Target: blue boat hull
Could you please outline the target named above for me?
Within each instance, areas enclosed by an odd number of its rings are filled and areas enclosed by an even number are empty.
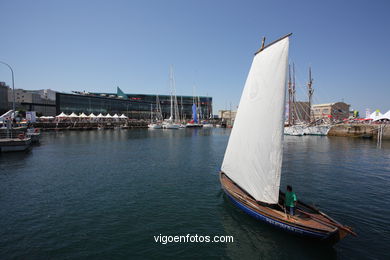
[[[249,215],[258,220],[266,223],[295,235],[312,239],[334,243],[338,241],[338,232],[327,233],[323,232],[316,232],[313,230],[309,230],[283,222],[282,222],[275,218],[266,215],[252,209],[235,198],[224,189],[224,191],[227,196],[233,203],[236,206]]]
[[[265,204],[257,201],[249,194],[221,171],[219,176],[222,188],[229,199],[237,207],[252,217],[258,220],[295,235],[310,239],[312,241],[318,241],[322,243],[333,244],[344,238],[347,234],[357,235],[350,227],[341,224],[324,213],[313,207],[306,204],[301,201],[297,201],[297,207],[298,215],[291,217],[284,212],[279,204],[283,205],[285,196],[285,194],[280,191],[278,205]]]

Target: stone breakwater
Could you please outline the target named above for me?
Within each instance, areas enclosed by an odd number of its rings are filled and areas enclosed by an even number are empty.
[[[332,126],[328,133],[328,136],[337,136],[350,137],[373,138],[377,138],[378,136],[378,131],[382,125],[383,133],[382,139],[385,140],[390,140],[390,124],[338,124],[340,125],[336,125]]]

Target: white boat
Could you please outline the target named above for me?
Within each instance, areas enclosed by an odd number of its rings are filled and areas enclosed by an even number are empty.
[[[163,122],[162,124],[162,128],[167,129],[178,129],[180,128],[180,124],[174,123],[172,120],[168,119],[168,120]]]
[[[205,124],[203,124],[203,128],[213,128],[213,124],[207,123]]]
[[[327,135],[331,127],[330,125],[315,125],[319,122],[309,122],[313,119],[311,106],[313,93],[314,91],[312,85],[313,85],[313,81],[311,73],[311,68],[309,68],[309,80],[307,84],[308,94],[309,100],[308,105],[309,113],[302,115],[298,113],[294,112],[297,108],[295,105],[295,74],[294,63],[293,66],[293,74],[291,79],[291,73],[289,68],[288,94],[289,92],[289,111],[288,124],[290,125],[284,128],[284,134],[287,135],[297,136],[308,135],[318,135],[323,136]]]
[[[24,151],[30,148],[31,142],[31,138],[22,136],[24,137],[14,138],[6,138],[0,139],[0,152],[9,152]]]
[[[148,128],[151,129],[162,129],[162,125],[155,123],[150,123],[152,124],[148,124]]]
[[[293,126],[288,126],[284,127],[284,133],[285,135],[298,136],[303,136],[304,134],[304,126],[302,125],[291,125]]]
[[[13,126],[12,120],[18,113],[13,110],[8,111],[3,118],[3,123],[5,123],[6,127],[2,128],[0,134],[0,152],[11,152],[24,151],[30,148],[31,142],[31,138],[27,136],[24,132],[17,133],[15,128]]]
[[[160,125],[159,120],[162,120],[162,117],[161,108],[158,95],[156,95],[156,104],[155,121],[153,118],[153,105],[151,104],[150,116],[151,116],[150,120],[150,124],[148,124],[148,128],[151,129],[161,129],[163,128],[161,124]]]
[[[314,126],[304,126],[303,129],[303,133],[306,135],[311,135],[326,136],[328,133],[331,127],[331,125],[318,125]]]

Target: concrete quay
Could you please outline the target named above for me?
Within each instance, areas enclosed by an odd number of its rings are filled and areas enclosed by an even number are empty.
[[[381,126],[382,126],[382,134],[383,132],[382,139],[385,140],[390,140],[390,124],[340,124],[332,126],[328,133],[328,136],[337,136],[350,137],[371,138],[375,138],[375,140],[378,136],[378,132]]]

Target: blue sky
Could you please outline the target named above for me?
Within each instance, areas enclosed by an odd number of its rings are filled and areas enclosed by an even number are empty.
[[[314,103],[326,103],[344,100],[363,114],[366,108],[379,109],[385,112],[390,109],[390,14],[390,1],[223,1],[215,0],[177,1],[167,0],[153,1],[149,0],[139,1],[72,1],[39,1],[0,0],[1,20],[0,33],[1,37],[0,60],[9,63],[15,70],[15,84],[16,88],[35,89],[49,88],[60,91],[83,90],[101,92],[115,92],[117,85],[127,93],[169,94],[169,66],[173,64],[178,94],[191,95],[196,85],[196,95],[208,95],[214,98],[214,111],[237,106],[254,53],[259,48],[263,35],[269,42],[292,31],[289,59],[296,64],[298,89],[298,100],[306,99],[304,87],[306,83],[308,66],[312,66],[315,90]],[[5,66],[0,66],[0,80],[10,84],[10,74]]]

